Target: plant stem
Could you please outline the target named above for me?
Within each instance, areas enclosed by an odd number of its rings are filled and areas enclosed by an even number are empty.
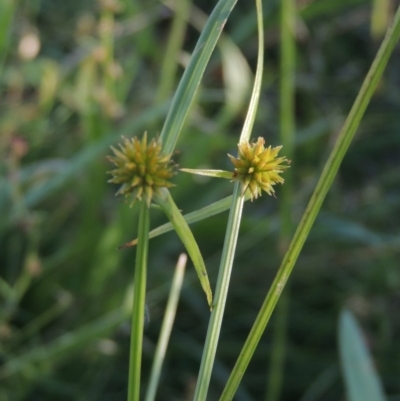
[[[237,182],[234,188],[234,192],[228,222],[217,282],[213,307],[208,328],[202,359],[194,397],[194,401],[205,401],[206,399],[212,371],[219,337],[228,290],[234,256],[240,224],[242,210],[244,202],[244,198],[241,194],[241,183]]]
[[[181,254],[178,260],[175,271],[167,304],[164,315],[162,326],[153,361],[150,379],[146,396],[145,401],[154,401],[161,373],[162,366],[167,348],[175,317],[183,280],[187,259],[187,254]]]
[[[128,390],[128,401],[139,401],[140,397],[140,380],[142,352],[143,334],[145,307],[146,283],[146,276],[148,252],[148,237],[150,221],[149,209],[144,201],[142,200],[139,218],[138,239],[138,244],[136,258],[133,301],[131,338],[129,367]]]

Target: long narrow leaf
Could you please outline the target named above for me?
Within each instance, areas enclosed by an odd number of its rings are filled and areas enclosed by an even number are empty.
[[[187,254],[181,254],[177,263],[165,312],[159,338],[154,356],[149,384],[146,396],[145,401],[154,401],[156,396],[157,389],[166,352],[176,313],[178,302],[183,281],[187,258]]]
[[[186,118],[188,114],[207,64],[229,15],[237,1],[238,0],[220,0],[217,4],[210,16],[200,36],[189,63],[179,84],[160,136],[163,146],[164,153],[169,154],[173,151]]]
[[[187,223],[175,203],[168,190],[164,188],[161,195],[157,195],[153,198],[161,207],[173,226],[184,245],[193,263],[204,291],[206,295],[208,304],[212,309],[212,293],[204,261],[196,241]]]
[[[356,321],[350,311],[344,310],[341,314],[339,324],[339,344],[342,368],[348,395],[350,401],[386,401],[386,400],[379,377],[374,367],[372,359],[365,344],[362,332]]]

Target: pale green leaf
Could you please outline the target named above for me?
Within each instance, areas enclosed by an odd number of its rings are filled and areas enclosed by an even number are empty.
[[[176,205],[169,192],[166,188],[162,188],[162,194],[156,194],[153,199],[159,204],[167,216],[184,245],[193,263],[199,278],[201,284],[207,298],[207,301],[211,310],[212,304],[212,293],[204,261],[197,243],[185,219]]]
[[[345,381],[349,401],[386,401],[380,380],[375,368],[373,361],[364,340],[363,334],[359,326],[350,311],[344,310],[341,314],[339,324],[339,344],[341,360],[341,364]]]

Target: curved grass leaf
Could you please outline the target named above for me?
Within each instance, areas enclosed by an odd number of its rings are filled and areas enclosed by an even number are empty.
[[[169,294],[167,305],[165,311],[159,338],[154,356],[153,361],[149,383],[145,399],[145,401],[154,401],[156,397],[157,388],[159,384],[162,368],[168,344],[176,314],[179,299],[183,281],[187,259],[187,255],[183,253],[179,258],[176,266],[174,275]]]
[[[212,293],[204,261],[196,241],[188,225],[169,192],[166,188],[162,188],[162,195],[155,195],[154,200],[159,204],[170,221],[185,247],[194,265],[202,287],[206,295],[210,309],[212,309]]]
[[[373,365],[373,361],[365,343],[361,329],[350,311],[345,310],[340,314],[339,327],[339,345],[341,361],[341,365],[347,390],[349,401],[386,401],[386,400],[379,377]]]
[[[191,57],[189,64],[184,73],[178,87],[161,133],[160,138],[163,144],[163,150],[166,155],[173,152],[184,123],[194,99],[197,90],[206,67],[220,35],[229,15],[237,1],[238,0],[220,0],[217,4],[210,16],[201,34]]]

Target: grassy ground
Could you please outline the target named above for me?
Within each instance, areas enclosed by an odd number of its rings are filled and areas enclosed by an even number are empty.
[[[161,131],[169,100],[197,39],[204,15],[211,12],[214,2],[196,1],[190,12],[179,7],[181,17],[190,16],[190,23],[176,51],[177,62],[170,76],[164,58],[174,13],[159,1],[123,2],[107,2],[40,0],[25,2],[3,1],[0,7],[0,211],[0,361],[0,401],[45,400],[125,400],[129,349],[129,306],[135,249],[117,251],[116,247],[136,236],[139,207],[131,208],[113,196],[116,188],[106,183],[108,147],[124,136],[140,135],[147,129],[152,137]],[[337,347],[337,325],[339,313],[346,306],[358,317],[390,400],[400,400],[399,246],[400,208],[400,107],[399,86],[400,54],[397,48],[340,170],[291,277],[285,304],[277,309],[243,381],[237,400],[264,400],[270,375],[282,375],[281,400],[345,400]],[[334,140],[355,97],[380,43],[379,34],[371,32],[372,7],[370,2],[321,0],[299,4],[297,30],[296,105],[296,145],[292,163],[294,193],[292,203],[294,223],[299,221]],[[256,23],[253,3],[238,2],[224,31],[237,47],[223,43],[214,54],[174,158],[181,167],[230,169],[226,153],[235,153],[257,55]],[[276,199],[265,196],[245,206],[237,253],[209,399],[217,400],[282,258],[278,239],[280,190]],[[159,389],[159,400],[191,400],[210,313],[190,263]],[[150,241],[144,360],[144,389],[149,371],[175,263],[183,248],[174,232]],[[263,136],[271,145],[278,145],[279,18],[277,1],[264,3],[266,52],[264,86],[253,137]],[[186,214],[232,193],[231,183],[177,174],[172,195],[179,206]],[[192,226],[202,252],[214,287],[227,217],[225,213]],[[273,349],[280,338],[286,356],[282,370],[270,363]],[[166,221],[161,212],[152,213],[152,228]]]

